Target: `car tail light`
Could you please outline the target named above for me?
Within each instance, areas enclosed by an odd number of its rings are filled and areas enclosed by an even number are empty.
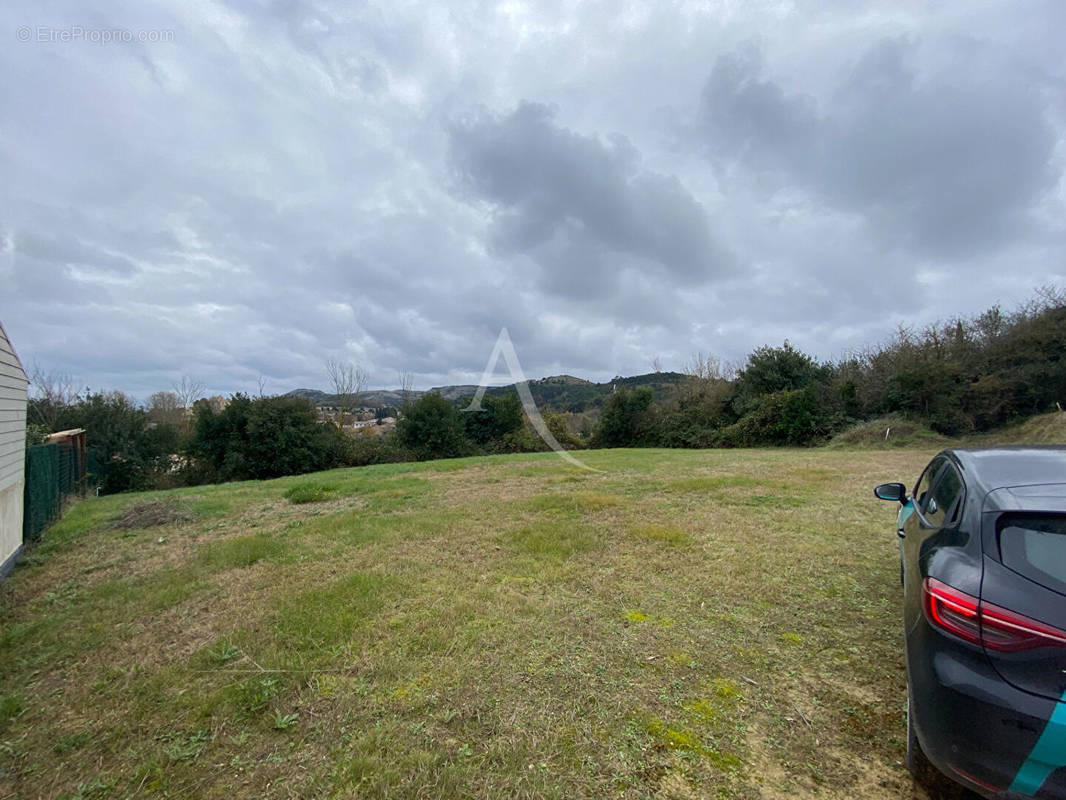
[[[992,604],[983,602],[934,578],[926,578],[923,583],[923,606],[926,616],[932,624],[974,644],[982,644],[988,649],[1001,652],[1014,652],[1045,647],[1066,647],[1066,632]]]
[[[949,764],[950,768],[957,774],[966,780],[984,789],[994,793],[1002,792],[1002,788],[994,784],[990,783],[975,776],[955,765]]]
[[[923,583],[923,605],[927,618],[936,626],[975,644],[980,644],[979,603],[977,599],[936,579],[927,577]]]

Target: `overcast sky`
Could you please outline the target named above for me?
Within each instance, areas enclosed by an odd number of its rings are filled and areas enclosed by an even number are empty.
[[[362,363],[373,387],[396,387],[400,370],[414,372],[416,387],[477,381],[501,327],[507,326],[528,376],[569,373],[593,379],[680,368],[696,350],[739,361],[755,346],[785,341],[825,360],[889,337],[897,326],[1017,305],[1042,284],[1066,285],[1066,61],[1062,55],[1066,2],[683,2],[375,3],[230,0],[16,2],[0,5],[0,319],[25,363],[76,375],[81,385],[122,389],[142,398],[188,374],[216,393],[254,389],[261,374],[269,392],[324,386],[327,357]]]

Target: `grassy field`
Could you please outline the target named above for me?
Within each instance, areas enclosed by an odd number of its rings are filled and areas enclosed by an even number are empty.
[[[914,478],[933,452],[931,450],[594,451],[580,454],[598,473],[576,470],[548,453],[342,470],[287,479],[85,500],[71,508],[0,590],[0,797],[339,797],[900,798],[915,791],[904,768],[904,688],[894,507],[871,497],[875,482]]]

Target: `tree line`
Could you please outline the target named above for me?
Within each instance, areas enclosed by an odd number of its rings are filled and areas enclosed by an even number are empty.
[[[850,426],[883,416],[900,415],[948,436],[988,430],[1053,409],[1066,400],[1066,296],[1057,290],[1043,290],[1021,308],[1008,313],[997,306],[975,316],[938,322],[919,330],[900,328],[891,340],[832,362],[821,362],[789,344],[758,347],[735,369],[698,354],[677,382],[618,389],[606,397],[594,423],[584,428],[571,413],[541,407],[548,429],[565,447],[728,447],[817,445]],[[201,398],[202,385],[184,378],[173,392],[156,392],[143,407],[121,392],[71,391],[69,382],[35,374],[35,395],[29,402],[28,444],[47,432],[80,427],[89,431],[103,493],[237,480],[270,478],[343,466],[547,449],[530,427],[515,391],[485,395],[475,410],[468,397],[452,402],[433,392],[405,402],[394,430],[382,435],[352,434],[343,424],[367,378],[359,368],[330,362],[327,372],[345,403],[334,423],[323,423],[315,407],[305,398],[236,395],[226,400]]]
[[[685,370],[684,379],[672,384],[619,389],[608,395],[588,436],[577,436],[567,414],[546,414],[549,428],[566,447],[691,447],[809,446],[823,443],[847,428],[881,417],[903,417],[947,436],[992,430],[1066,404],[1066,295],[1055,289],[1042,289],[1025,305],[1009,313],[997,305],[976,316],[943,320],[918,330],[901,326],[891,340],[832,362],[820,362],[785,341],[781,346],[759,346],[735,369],[710,356],[697,355]],[[545,449],[525,426],[486,427],[458,410],[468,399],[451,404],[430,394],[409,409],[425,419],[396,431],[402,444],[426,458],[511,449]],[[507,402],[520,411],[516,395]],[[498,413],[489,407],[479,415]]]
[[[655,398],[646,388],[616,393],[608,398],[592,438],[600,446],[725,447],[764,446],[801,446],[822,443],[834,434],[862,422],[893,415],[912,420],[948,436],[992,430],[1066,404],[1066,298],[1060,290],[1044,289],[1022,307],[1008,314],[999,305],[973,317],[947,319],[918,330],[901,327],[891,340],[833,362],[820,362],[789,344],[756,348],[738,370],[723,369],[713,358],[699,358],[689,372],[689,379],[664,396]]]

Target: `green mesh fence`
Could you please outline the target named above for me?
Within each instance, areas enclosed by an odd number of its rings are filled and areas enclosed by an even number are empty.
[[[23,540],[36,539],[44,528],[57,514],[61,505],[59,470],[59,447],[53,443],[29,447],[26,452]]]
[[[87,463],[85,480],[87,485],[101,486],[102,469],[95,450],[91,449],[87,449]]]
[[[79,465],[77,454],[73,447],[54,444],[43,444],[26,449],[23,540],[37,539],[45,527],[60,514],[64,500],[70,495],[84,491],[88,480],[86,465]]]

